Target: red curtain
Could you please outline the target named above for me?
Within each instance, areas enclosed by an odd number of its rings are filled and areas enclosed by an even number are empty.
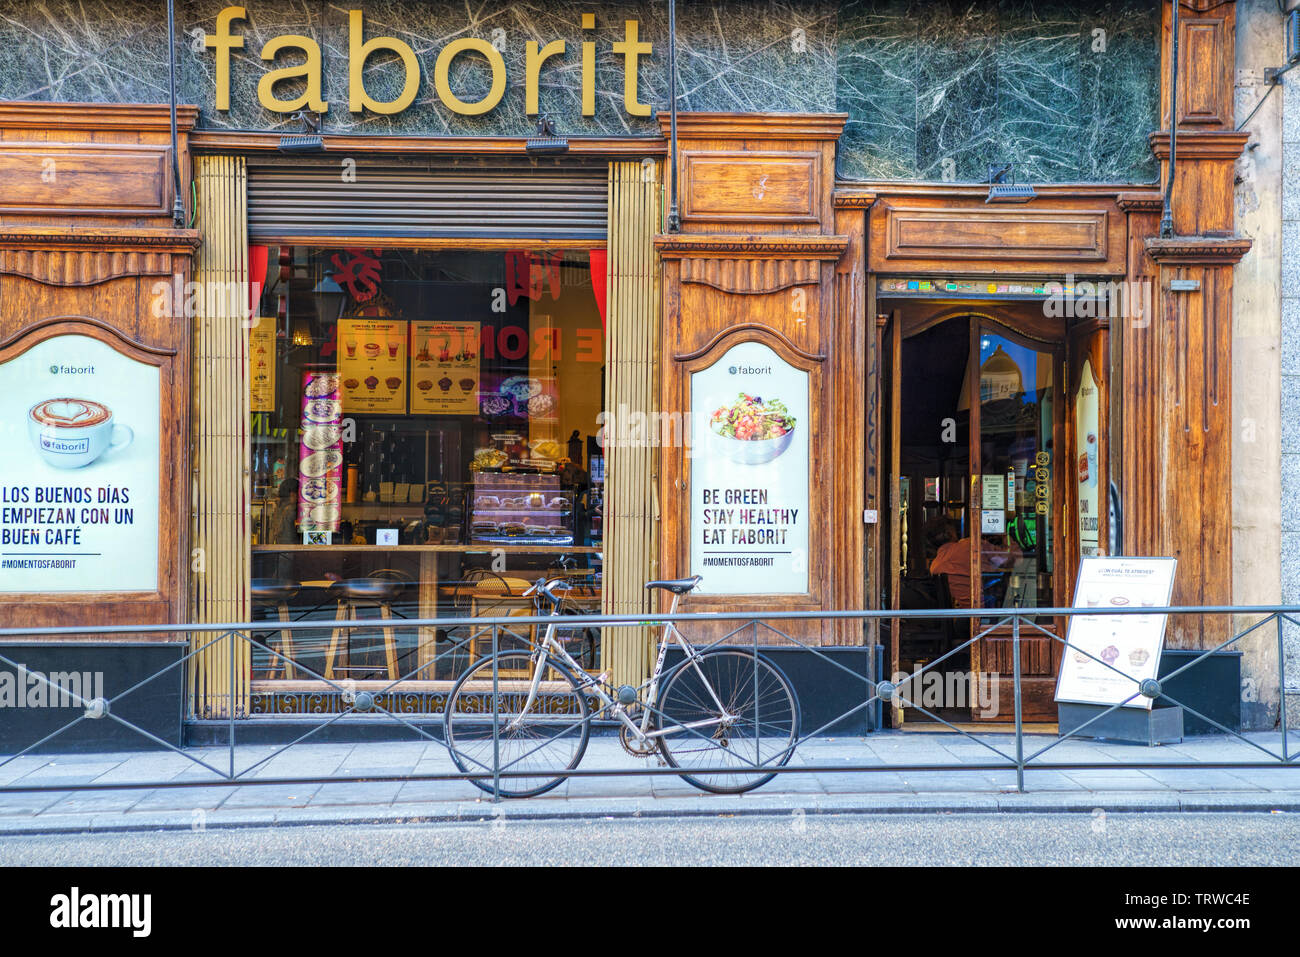
[[[249,302],[250,318],[256,316],[259,309],[259,303],[266,279],[269,256],[269,246],[259,245],[251,245],[249,249]]]
[[[607,279],[606,275],[607,261],[607,249],[593,249],[589,251],[590,267],[594,293],[602,321],[602,328],[607,334]]]

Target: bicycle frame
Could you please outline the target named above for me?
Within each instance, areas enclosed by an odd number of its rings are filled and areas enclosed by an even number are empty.
[[[535,668],[528,695],[518,715],[507,727],[513,731],[525,720],[535,702],[547,664],[553,656],[575,673],[584,677],[579,686],[580,692],[590,688],[602,704],[594,713],[608,710],[641,744],[671,733],[696,730],[732,722],[738,717],[729,713],[698,664],[700,656],[671,621],[664,621],[655,665],[650,678],[636,690],[648,689],[639,722],[633,721],[626,708],[607,693],[604,686],[608,674],[590,677],[555,636],[556,622],[549,623],[542,639],[532,657]],[[660,681],[668,647],[674,636],[686,657],[683,667],[688,664],[694,668],[721,716],[657,729],[651,729],[651,718],[658,701]],[[559,618],[560,603],[554,600],[550,618]],[[669,614],[676,613],[680,596],[674,594]]]

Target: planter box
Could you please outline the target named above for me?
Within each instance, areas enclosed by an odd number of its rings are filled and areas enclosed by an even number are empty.
[[[189,649],[184,642],[66,642],[0,642],[0,655],[8,661],[0,663],[0,754],[15,754],[77,719],[86,709],[71,700],[71,693],[88,700],[100,696],[109,699],[181,660]],[[181,746],[185,667],[178,666],[141,686],[112,706],[112,713],[169,743]],[[75,753],[162,749],[161,745],[111,717],[82,720],[39,747],[35,753]],[[39,673],[62,689],[62,694],[35,679]]]

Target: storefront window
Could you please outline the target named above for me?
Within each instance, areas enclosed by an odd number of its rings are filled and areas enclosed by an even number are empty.
[[[343,634],[297,632],[289,658],[335,680],[450,679],[491,646],[491,629],[402,627],[402,619],[527,615],[534,607],[520,592],[539,575],[569,577],[574,612],[599,610],[604,468],[596,438],[604,394],[603,269],[594,277],[586,250],[453,250],[269,247],[261,319],[250,335],[254,592],[261,616],[272,619],[376,618],[376,627]],[[253,680],[310,678],[264,650],[286,647],[278,631],[268,631],[253,662]],[[599,664],[598,634],[580,635],[576,653],[587,667]]]

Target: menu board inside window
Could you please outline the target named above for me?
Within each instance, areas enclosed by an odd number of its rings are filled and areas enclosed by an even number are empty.
[[[808,592],[809,466],[809,373],[785,362],[775,351],[760,342],[745,342],[732,347],[712,365],[691,375],[691,482],[690,569],[701,577],[700,594],[787,594]]]
[[[335,532],[339,527],[343,457],[342,444],[341,407],[339,396],[340,375],[324,371],[304,373],[301,425],[300,429],[299,500],[298,523],[303,532]]]
[[[250,411],[256,413],[275,411],[277,358],[276,349],[276,323],[273,317],[260,316],[254,319],[249,332],[249,353]]]
[[[339,357],[338,363],[343,411],[348,414],[365,413],[405,414],[407,410],[407,321],[388,319],[340,319],[338,323]]]
[[[457,414],[476,415],[479,411],[480,374],[480,322],[413,322],[411,326],[411,348],[410,371],[412,414]]]

